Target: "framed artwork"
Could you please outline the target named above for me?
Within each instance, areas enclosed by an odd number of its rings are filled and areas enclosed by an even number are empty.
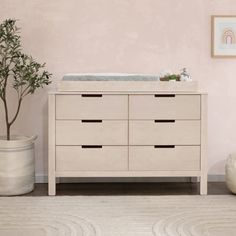
[[[236,57],[236,16],[228,16],[222,15],[224,16],[212,16],[212,46],[211,44],[212,50],[212,57]]]

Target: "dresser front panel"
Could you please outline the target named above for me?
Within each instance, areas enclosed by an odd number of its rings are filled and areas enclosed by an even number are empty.
[[[129,118],[132,119],[200,119],[200,95],[188,95],[156,94],[151,95],[130,95],[129,100]]]
[[[174,120],[155,122],[155,120],[130,120],[129,125],[129,135],[130,145],[200,145],[200,120]]]
[[[56,170],[59,171],[118,171],[128,170],[128,146],[104,146],[98,147],[100,146],[95,147],[87,146],[56,146]]]
[[[128,119],[128,95],[116,95],[88,94],[83,94],[79,95],[56,95],[56,119]]]
[[[200,146],[184,146],[164,147],[160,147],[156,148],[153,146],[129,146],[129,170],[144,171],[176,171],[180,170],[185,171],[196,170],[200,170]]]
[[[102,122],[82,122],[82,120],[56,120],[56,145],[128,145],[128,121],[106,120],[102,120]]]

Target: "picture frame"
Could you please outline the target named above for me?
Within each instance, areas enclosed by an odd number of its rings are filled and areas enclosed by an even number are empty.
[[[213,15],[211,18],[211,53],[212,57],[225,58],[236,58],[236,15]]]

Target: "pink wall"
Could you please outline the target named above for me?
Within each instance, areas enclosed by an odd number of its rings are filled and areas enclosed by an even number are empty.
[[[53,73],[53,83],[50,87],[55,87],[55,83],[60,80],[65,73],[76,72],[117,72],[140,73],[158,73],[163,70],[168,69],[177,72],[183,67],[187,67],[195,80],[199,81],[201,89],[209,92],[209,168],[210,174],[224,174],[224,162],[229,153],[236,151],[236,59],[212,59],[210,55],[210,16],[214,14],[235,14],[236,10],[235,0],[97,0],[0,0],[0,20],[11,17],[19,19],[19,25],[21,29],[24,50],[42,62],[46,61],[48,70]],[[38,134],[37,147],[37,171],[38,175],[47,173],[47,91],[43,90],[26,100],[17,122],[14,127],[14,133]]]

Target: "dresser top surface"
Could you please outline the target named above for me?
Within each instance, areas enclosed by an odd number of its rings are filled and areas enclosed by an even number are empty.
[[[117,81],[113,80],[107,81],[65,81],[65,80],[57,83],[56,91],[52,91],[49,93],[56,94],[79,94],[83,93],[114,94],[167,94],[206,94],[198,91],[198,85],[197,81],[190,81],[186,82],[182,81],[178,81],[174,82],[174,81],[169,82],[165,81],[146,81],[142,80],[136,81],[138,80]]]
[[[47,93],[49,94],[62,95],[77,95],[84,94],[95,94],[114,95],[146,95],[151,94],[149,95],[156,94],[167,94],[186,95],[207,95],[207,92],[200,92],[202,91],[194,92],[190,92],[172,91],[174,92],[168,91],[75,91],[77,92],[73,91],[72,92],[62,91],[51,90]]]

